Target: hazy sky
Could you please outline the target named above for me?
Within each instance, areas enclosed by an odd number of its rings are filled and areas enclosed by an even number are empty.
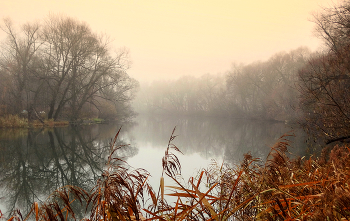
[[[173,79],[183,75],[195,75],[223,73],[230,69],[232,63],[247,63],[259,60],[266,60],[276,52],[287,51],[304,45],[314,50],[321,45],[320,40],[314,37],[312,33],[314,24],[309,21],[312,17],[311,13],[320,11],[320,6],[331,6],[336,0],[218,0],[59,0],[0,0],[0,14],[2,18],[9,17],[17,24],[22,24],[26,22],[39,21],[47,17],[50,13],[67,15],[88,23],[95,32],[107,34],[113,39],[114,48],[123,47],[129,48],[132,65],[128,73],[138,80]],[[0,38],[4,40],[4,34],[0,33]]]

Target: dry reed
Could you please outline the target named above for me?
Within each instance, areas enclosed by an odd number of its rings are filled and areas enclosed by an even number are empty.
[[[175,127],[169,140],[162,162],[163,171],[158,194],[154,191],[147,181],[149,173],[142,169],[132,170],[126,167],[114,154],[121,146],[115,146],[120,129],[111,143],[110,154],[106,169],[94,188],[90,192],[74,187],[68,186],[55,191],[47,202],[40,204],[34,203],[32,212],[24,217],[19,211],[15,211],[9,220],[29,220],[31,216],[37,220],[63,220],[76,219],[72,204],[74,200],[82,203],[87,202],[86,211],[89,217],[82,220],[174,220],[178,221],[185,220],[350,220],[350,194],[349,190],[350,166],[350,149],[346,146],[335,146],[328,155],[324,152],[319,158],[312,157],[291,159],[287,154],[289,146],[288,136],[282,136],[271,149],[270,153],[264,163],[248,154],[244,155],[244,159],[240,165],[218,164],[214,162],[208,169],[200,171],[197,177],[192,177],[188,182],[190,187],[186,187],[177,178],[181,171],[181,165],[175,153],[181,151],[173,144]],[[174,180],[177,185],[165,187],[170,193],[165,194],[163,174]],[[164,195],[176,197],[176,201],[168,204]],[[149,200],[146,208],[145,200]]]

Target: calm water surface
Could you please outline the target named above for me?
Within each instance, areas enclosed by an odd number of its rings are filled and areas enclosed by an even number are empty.
[[[0,211],[5,212],[11,211],[16,208],[20,208],[25,212],[29,210],[33,202],[45,200],[54,190],[65,185],[74,185],[90,190],[104,168],[109,151],[109,143],[122,125],[121,132],[117,143],[125,146],[118,151],[117,155],[127,161],[132,168],[143,168],[149,171],[152,176],[150,180],[152,185],[158,187],[159,178],[161,174],[161,160],[174,127],[176,126],[174,143],[184,154],[178,154],[182,167],[182,173],[184,180],[196,175],[199,169],[206,168],[215,160],[219,165],[223,162],[232,163],[239,163],[242,159],[244,153],[251,152],[254,157],[259,157],[264,160],[269,152],[270,148],[281,135],[292,131],[291,127],[281,123],[260,122],[209,118],[185,118],[143,117],[139,116],[134,123],[121,125],[112,124],[89,125],[74,127],[27,130],[0,130]],[[300,130],[294,130],[297,138],[291,137],[294,148],[290,150],[297,155],[306,154],[305,137]]]

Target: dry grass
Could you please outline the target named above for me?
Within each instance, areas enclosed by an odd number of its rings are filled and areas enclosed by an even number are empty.
[[[31,122],[30,121],[30,126],[35,127],[64,127],[69,125],[69,122],[67,121],[55,121],[52,119],[47,119],[49,120],[44,120],[44,124],[41,122],[37,120],[35,120]]]
[[[28,120],[24,118],[22,118],[16,115],[6,115],[8,116],[0,117],[0,129],[1,127],[6,128],[27,128],[28,126]]]
[[[288,136],[282,136],[272,148],[267,159],[264,163],[258,159],[254,159],[250,154],[246,154],[242,163],[234,166],[224,164],[220,165],[214,163],[207,169],[199,172],[198,176],[190,179],[187,186],[178,181],[178,174],[181,174],[181,165],[175,153],[181,151],[173,144],[175,128],[170,138],[162,162],[163,172],[158,192],[154,191],[147,181],[149,175],[147,171],[141,169],[133,170],[123,166],[122,160],[114,156],[115,151],[121,147],[115,145],[119,132],[111,142],[111,150],[106,169],[94,188],[89,192],[70,186],[62,188],[53,193],[46,202],[40,205],[34,202],[32,212],[24,217],[17,210],[9,220],[67,220],[76,219],[71,203],[87,203],[87,220],[174,220],[178,221],[183,220],[350,220],[350,194],[349,190],[350,166],[350,149],[346,146],[335,146],[329,154],[323,153],[320,158],[304,158],[290,159],[287,155],[289,145]],[[164,186],[163,175],[171,178],[178,185],[174,186]],[[167,202],[165,195],[176,197],[174,202]]]
[[[28,123],[28,119],[20,117],[21,116],[15,115],[6,115],[8,116],[0,117],[0,128],[20,128],[39,127],[55,127],[68,126],[70,122],[66,121],[55,121],[52,119],[45,120],[44,123],[43,123],[38,120],[34,120]]]

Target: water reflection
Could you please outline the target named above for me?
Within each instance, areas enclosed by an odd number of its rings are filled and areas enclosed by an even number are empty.
[[[20,208],[27,212],[34,201],[38,201],[45,200],[49,194],[60,187],[67,185],[72,185],[81,187],[88,190],[94,185],[97,178],[101,173],[109,150],[109,142],[119,129],[119,125],[92,125],[94,126],[74,127],[33,130],[27,130],[25,134],[23,130],[19,132],[13,131],[9,132],[4,130],[0,132],[0,149],[1,153],[0,170],[1,199],[2,206],[6,205],[6,211],[11,211],[15,208]],[[137,149],[131,145],[127,148],[120,149],[119,156],[132,156],[137,153]],[[118,144],[123,145],[128,143],[122,138],[118,140]]]
[[[35,130],[0,130],[0,137],[0,203],[0,210],[11,211],[15,208],[21,208],[23,212],[28,211],[33,202],[43,200],[56,189],[65,185],[75,185],[89,190],[95,183],[105,164],[105,160],[109,152],[109,143],[119,129],[121,125],[90,125],[79,127],[73,127]],[[271,147],[281,135],[291,131],[291,128],[283,123],[276,123],[232,120],[209,118],[192,118],[150,117],[141,116],[136,119],[137,125],[123,125],[118,141],[120,145],[131,144],[125,148],[120,149],[117,155],[129,160],[130,166],[141,167],[149,171],[156,181],[154,185],[158,185],[159,180],[157,176],[161,174],[161,159],[164,154],[171,133],[175,125],[177,138],[173,141],[185,155],[179,158],[183,166],[183,170],[192,175],[201,167],[207,166],[211,159],[224,160],[230,163],[239,163],[242,159],[244,153],[251,152],[253,156],[265,159]],[[296,138],[292,138],[294,148],[292,152],[298,155],[306,154],[305,137],[300,130],[295,130]]]
[[[307,153],[305,142],[306,137],[302,131],[297,129],[293,129],[289,126],[283,123],[259,122],[254,121],[234,120],[211,118],[203,118],[185,117],[179,118],[147,116],[139,116],[137,119],[138,125],[128,132],[128,136],[132,137],[139,149],[139,154],[133,157],[128,160],[129,164],[137,168],[143,168],[150,172],[151,176],[149,180],[152,186],[158,188],[162,169],[161,161],[173,128],[176,126],[176,138],[172,141],[185,155],[177,154],[182,166],[182,173],[183,181],[187,182],[190,177],[198,175],[198,170],[209,167],[213,158],[220,166],[222,161],[233,165],[241,162],[245,153],[250,152],[254,157],[258,157],[265,161],[272,145],[284,134],[293,132],[296,136],[290,138],[292,147],[290,151],[296,155],[303,155]],[[165,180],[166,185],[174,185],[170,179]]]
[[[165,148],[172,130],[176,125],[176,130],[175,134],[179,136],[173,141],[181,150],[186,155],[190,155],[194,153],[199,153],[204,159],[213,158],[222,158],[227,162],[236,163],[241,161],[244,153],[251,152],[254,157],[259,157],[265,159],[270,150],[270,147],[284,134],[295,134],[295,137],[290,137],[292,149],[290,150],[297,155],[302,155],[306,154],[305,141],[306,137],[301,129],[294,129],[290,126],[280,122],[274,123],[263,121],[231,120],[224,118],[200,118],[188,117],[178,118],[147,116],[141,116],[137,118],[138,125],[131,132],[139,147],[150,146],[157,148]]]

